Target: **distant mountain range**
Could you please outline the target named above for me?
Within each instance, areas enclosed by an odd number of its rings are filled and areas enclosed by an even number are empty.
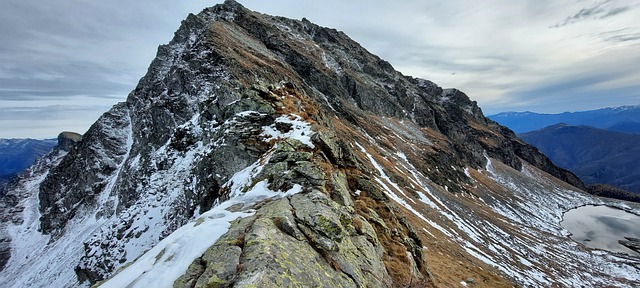
[[[565,123],[569,125],[584,125],[621,132],[634,133],[640,133],[640,105],[636,106],[625,106],[619,107],[577,112],[568,112],[557,114],[543,114],[531,112],[505,112],[489,116],[487,117],[507,127],[517,133],[525,133],[560,123]]]
[[[33,164],[34,164],[35,160],[49,152],[57,143],[57,139],[36,140],[34,139],[0,139],[0,189],[13,177]]]
[[[636,193],[640,193],[640,144],[640,134],[631,134],[585,126],[572,126],[565,124],[557,124],[546,128],[519,135],[522,139],[538,148],[540,152],[546,155],[556,164],[573,172],[587,184],[594,184],[599,183],[612,185]]]

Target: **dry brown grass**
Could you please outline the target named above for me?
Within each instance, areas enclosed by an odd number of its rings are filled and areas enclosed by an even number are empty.
[[[353,218],[353,225],[356,230],[357,233],[362,235],[364,232],[363,227],[364,229],[364,223],[358,218]]]
[[[271,91],[271,92],[277,96],[277,100],[281,102],[283,106],[278,106],[274,107],[279,114],[295,114],[301,117],[305,121],[312,123],[315,123],[320,112],[316,104],[309,97],[302,94],[293,88],[285,85],[284,87],[279,87]]]
[[[355,202],[355,208],[358,214],[362,216],[372,224],[379,240],[384,249],[383,262],[396,287],[407,287],[411,284],[413,277],[411,273],[411,263],[407,257],[407,248],[400,242],[408,236],[407,228],[402,225],[398,220],[399,215],[395,214],[386,203],[379,202],[369,197],[364,192]],[[383,220],[389,231],[381,225],[371,220],[369,209],[375,211],[378,215]],[[359,224],[357,219],[354,219],[354,225],[357,229],[362,230],[361,223]],[[421,271],[423,275],[427,275],[426,271]],[[426,267],[426,263],[422,263],[422,266]]]
[[[299,80],[297,75],[292,73],[291,69],[284,67],[282,62],[274,57],[263,44],[257,41],[242,28],[235,24],[221,21],[216,21],[209,27],[206,42],[216,52],[224,56],[225,60],[237,65],[230,65],[230,69],[234,69],[238,73],[233,73],[241,84],[246,87],[250,87],[255,81],[255,75],[259,73],[263,77],[270,78],[265,80],[271,82],[276,82],[284,79]]]
[[[245,243],[245,234],[243,233],[241,234],[239,234],[233,242],[232,245],[237,246],[241,248],[243,248]]]
[[[361,194],[355,202],[356,211],[372,224],[381,243],[385,250],[383,261],[396,287],[459,287],[461,281],[471,278],[475,279],[474,283],[468,283],[470,287],[512,287],[513,283],[502,277],[500,272],[475,258],[463,251],[460,245],[451,241],[436,229],[429,229],[433,235],[439,235],[437,240],[422,231],[422,227],[429,228],[421,219],[400,205],[397,211],[390,209],[387,204],[379,202],[368,196],[366,192]],[[377,126],[381,125],[375,115],[365,121],[361,120],[357,123],[366,122],[363,127],[371,137],[382,136],[376,139],[379,146],[390,151],[396,151],[400,145],[411,163],[424,169],[432,165],[414,151],[435,151],[434,147],[418,143],[393,143],[385,132]],[[427,249],[423,249],[425,262],[421,271],[426,279],[413,279],[410,272],[411,268],[407,256],[407,248],[399,241],[408,235],[408,231],[397,219],[404,216],[417,231],[422,243]],[[382,156],[378,148],[370,144],[370,140],[362,135],[360,131],[336,119],[333,124],[342,136],[348,136],[362,145],[366,151],[370,155],[385,169],[385,173],[391,178],[402,177],[397,164]],[[428,128],[421,129],[437,147],[445,147],[449,145],[443,135]],[[369,208],[375,211],[385,223],[388,229],[398,234],[385,233],[385,228],[371,220],[368,215]],[[348,178],[353,179],[361,175],[361,171],[346,171]],[[368,158],[356,148],[355,153],[358,158],[363,159]],[[418,211],[422,210],[420,205],[413,207]],[[439,222],[438,217],[434,214],[434,221]],[[425,212],[424,216],[429,217],[429,213]],[[354,220],[354,226],[359,224]],[[431,274],[432,278],[426,276]]]

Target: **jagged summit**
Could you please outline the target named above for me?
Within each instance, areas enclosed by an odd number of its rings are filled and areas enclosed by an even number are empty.
[[[307,287],[444,287],[461,284],[488,287],[572,285],[580,282],[595,285],[636,285],[640,278],[629,257],[591,250],[573,243],[559,224],[564,210],[581,205],[606,202],[578,191],[583,184],[572,174],[557,167],[507,129],[484,117],[480,108],[458,89],[443,89],[429,81],[405,76],[338,30],[321,27],[306,20],[295,20],[252,12],[233,0],[186,17],[170,43],[161,46],[147,73],[126,99],[101,116],[70,152],[42,165],[48,168],[31,176],[10,192],[15,205],[2,207],[13,215],[3,220],[1,234],[10,256],[0,278],[5,286],[36,286],[69,287],[101,283],[101,287]],[[637,212],[639,208],[618,202],[605,203]]]

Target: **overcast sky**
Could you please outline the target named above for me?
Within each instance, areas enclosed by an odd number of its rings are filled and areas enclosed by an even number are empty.
[[[445,88],[458,88],[478,102],[486,115],[504,111],[529,111],[550,113],[596,109],[603,107],[640,104],[640,3],[636,0],[518,0],[448,1],[410,0],[398,1],[384,0],[327,0],[323,1],[297,0],[274,1],[246,0],[240,2],[248,8],[265,13],[299,19],[304,17],[317,24],[342,30],[373,53],[388,61],[403,74],[428,79]],[[223,1],[181,0],[112,0],[108,1],[74,0],[49,1],[33,0],[1,0],[0,5],[0,138],[50,138],[65,130],[84,133],[99,115],[118,102],[123,101],[144,74],[159,44],[167,43],[188,13],[194,13]]]

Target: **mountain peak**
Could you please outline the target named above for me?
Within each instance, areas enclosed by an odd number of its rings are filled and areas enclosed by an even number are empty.
[[[569,124],[565,123],[560,123],[553,125],[548,127],[548,128],[553,129],[563,128],[566,127],[570,126]]]
[[[224,6],[228,7],[232,7],[236,8],[240,7],[241,8],[245,8],[241,4],[234,0],[225,0],[223,4]]]
[[[245,11],[250,11],[243,6],[243,5],[236,1],[232,0],[225,0],[223,4],[215,5],[217,6],[212,7],[214,11],[216,11],[222,18],[227,20],[231,20],[235,17],[232,17],[237,13]],[[207,11],[207,9],[204,10]]]

